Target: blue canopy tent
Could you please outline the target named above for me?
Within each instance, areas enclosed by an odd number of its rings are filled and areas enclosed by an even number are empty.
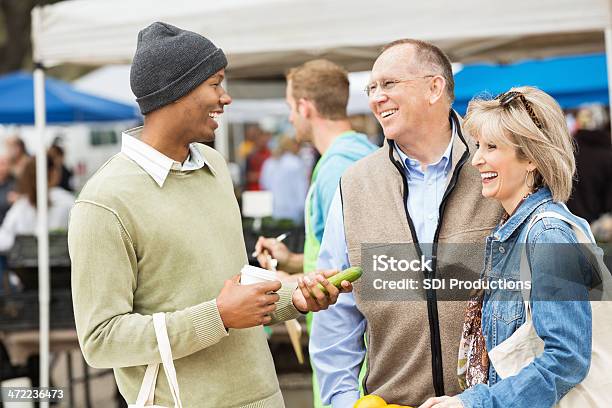
[[[95,96],[78,91],[69,84],[52,78],[47,78],[45,82],[46,117],[48,123],[96,122],[109,121],[138,120],[141,116],[135,107]],[[22,72],[14,72],[0,77],[0,123],[33,125],[35,117],[34,110],[34,82],[32,73]]]
[[[487,95],[495,96],[514,86],[530,85],[540,88],[555,98],[562,108],[574,108],[586,103],[599,103],[609,105],[608,82],[605,53],[582,56],[553,58],[549,59],[524,61],[516,64],[501,65],[483,64],[466,66],[455,75],[455,91],[456,99],[453,106],[461,115],[465,114],[468,103],[474,96]]]

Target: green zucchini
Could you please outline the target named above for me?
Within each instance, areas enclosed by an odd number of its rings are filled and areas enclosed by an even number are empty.
[[[328,278],[328,281],[339,289],[341,289],[341,282],[346,281],[353,282],[360,278],[363,272],[361,267],[350,267]],[[326,288],[319,282],[318,287],[323,293],[327,294]]]

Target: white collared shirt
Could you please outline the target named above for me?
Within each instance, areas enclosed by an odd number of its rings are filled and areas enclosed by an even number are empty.
[[[153,178],[160,187],[162,187],[170,171],[170,170],[191,171],[200,169],[206,165],[214,175],[214,170],[209,163],[200,152],[193,142],[189,147],[189,154],[186,160],[182,164],[168,157],[151,146],[139,140],[143,126],[128,130],[122,133],[122,145],[121,152],[135,162]]]

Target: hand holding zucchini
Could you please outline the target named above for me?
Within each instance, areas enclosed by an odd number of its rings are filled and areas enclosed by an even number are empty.
[[[294,292],[292,298],[293,303],[297,310],[303,313],[308,312],[316,312],[327,309],[331,305],[335,304],[338,298],[339,293],[345,293],[352,289],[342,287],[342,281],[348,281],[352,282],[358,279],[362,274],[361,268],[350,268],[339,273],[330,270],[313,273],[310,277],[305,276],[298,279],[298,288]],[[338,290],[332,290],[333,293],[329,293],[327,289],[319,282],[325,281],[327,287],[331,288],[330,284],[335,286]]]
[[[361,267],[350,267],[328,278],[328,281],[339,289],[341,289],[341,282],[346,281],[353,282],[360,278],[363,272]],[[323,285],[319,283],[318,287],[323,293],[327,294],[327,290]]]

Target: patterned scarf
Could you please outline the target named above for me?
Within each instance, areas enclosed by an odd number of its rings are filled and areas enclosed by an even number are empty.
[[[489,360],[484,337],[482,333],[482,309],[484,294],[484,290],[479,290],[472,293],[468,300],[459,348],[457,373],[460,386],[464,390],[480,383],[487,384],[488,378]]]

